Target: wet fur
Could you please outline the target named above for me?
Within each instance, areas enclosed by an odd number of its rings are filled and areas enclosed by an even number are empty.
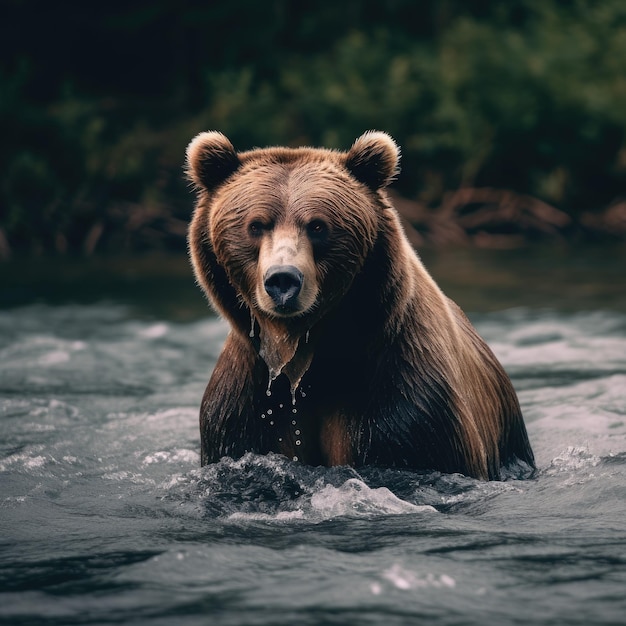
[[[483,479],[499,479],[501,467],[518,459],[533,467],[534,461],[516,395],[505,371],[458,307],[440,291],[409,244],[384,191],[396,170],[397,150],[391,139],[380,133],[362,136],[348,154],[320,149],[267,148],[236,155],[228,140],[217,132],[198,137],[188,148],[188,172],[199,193],[189,235],[190,253],[196,277],[218,311],[229,320],[232,328],[204,394],[200,415],[202,465],[227,456],[238,457],[249,451],[260,453],[276,452],[315,465],[374,465],[457,472]],[[317,277],[321,302],[309,313],[293,320],[275,320],[258,309],[252,294],[258,280],[253,261],[233,235],[250,209],[260,203],[269,204],[261,209],[277,212],[279,219],[289,219],[290,212],[314,210],[316,202],[339,203],[328,208],[342,231],[341,244],[327,254]],[[260,355],[269,338],[293,357],[273,383],[268,397],[268,364]],[[301,377],[293,406],[289,366]],[[328,184],[307,186],[311,176],[321,176]],[[268,191],[262,198],[250,198],[251,189]],[[284,196],[288,179],[291,192]],[[293,189],[303,192],[295,198]]]

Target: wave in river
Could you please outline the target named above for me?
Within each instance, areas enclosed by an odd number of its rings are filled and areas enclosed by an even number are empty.
[[[626,495],[626,315],[608,312],[565,314],[549,311],[514,310],[475,316],[474,321],[514,378],[538,462],[538,472],[528,481],[511,474],[506,481],[485,483],[459,475],[393,470],[307,467],[276,455],[250,455],[199,468],[198,405],[227,329],[216,319],[184,324],[131,319],[122,307],[36,307],[0,312],[0,620],[12,624],[349,624],[558,624],[619,624],[626,613]]]

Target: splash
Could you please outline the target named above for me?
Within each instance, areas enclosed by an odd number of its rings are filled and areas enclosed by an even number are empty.
[[[341,516],[358,517],[380,515],[392,515],[431,512],[437,512],[434,508],[428,505],[416,505],[396,497],[387,487],[370,488],[361,480],[353,478],[348,480],[338,488],[328,484],[322,489],[313,494],[311,501],[311,507],[325,518]]]
[[[591,469],[599,465],[603,461],[600,457],[591,453],[587,446],[569,446],[566,450],[561,453],[552,460],[549,467],[544,470],[545,475],[550,476],[554,476],[564,474],[571,474],[574,480],[579,481],[589,476],[586,472]]]
[[[371,488],[358,478],[349,478],[338,486],[326,483],[326,477],[319,478],[315,483],[307,485],[306,476],[300,476],[304,481],[301,485],[301,495],[293,500],[277,504],[277,511],[269,512],[261,510],[233,511],[224,518],[235,522],[260,521],[272,523],[299,520],[315,524],[337,518],[367,519],[382,516],[426,514],[437,513],[436,509],[428,505],[416,505],[399,498],[385,487]],[[290,460],[297,462],[299,457],[295,456]]]

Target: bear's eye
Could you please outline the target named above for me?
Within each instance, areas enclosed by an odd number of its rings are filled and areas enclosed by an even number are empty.
[[[249,234],[253,237],[257,237],[261,236],[266,227],[262,222],[258,221],[254,221],[249,224],[248,229]]]
[[[328,228],[326,224],[321,220],[312,220],[307,226],[307,231],[310,237],[317,239],[324,238],[328,232]]]

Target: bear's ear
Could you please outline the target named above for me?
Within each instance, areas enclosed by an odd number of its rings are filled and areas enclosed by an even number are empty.
[[[186,151],[186,172],[189,179],[198,187],[211,191],[234,173],[239,167],[241,163],[233,146],[226,136],[218,131],[199,133],[189,144]]]
[[[378,131],[369,131],[358,137],[346,156],[346,166],[355,178],[373,190],[377,190],[388,186],[399,171],[400,150],[394,141],[388,134]]]

